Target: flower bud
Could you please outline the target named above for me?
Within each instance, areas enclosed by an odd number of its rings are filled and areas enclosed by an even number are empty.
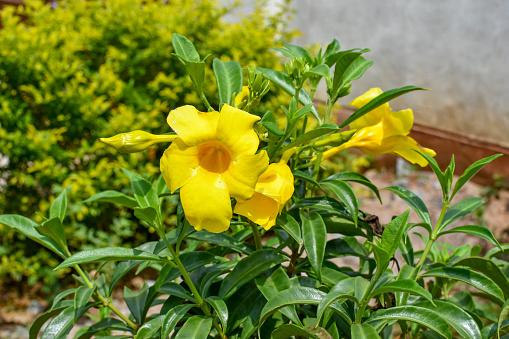
[[[142,151],[146,149],[156,143],[171,142],[178,137],[176,134],[160,135],[153,135],[153,134],[138,130],[119,134],[109,138],[100,138],[100,141],[114,148],[122,153],[133,153]]]

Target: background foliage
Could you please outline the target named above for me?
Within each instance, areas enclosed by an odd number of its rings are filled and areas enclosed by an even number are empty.
[[[194,1],[174,0],[168,2],[132,0],[100,1],[60,1],[54,9],[40,1],[27,1],[27,7],[6,7],[1,13],[2,29],[0,35],[0,153],[9,158],[8,164],[0,169],[0,213],[18,213],[32,218],[38,209],[44,216],[56,195],[66,188],[72,209],[66,231],[73,234],[70,248],[136,245],[151,239],[151,234],[136,231],[132,211],[112,209],[106,204],[73,204],[106,189],[127,191],[128,179],[118,172],[123,166],[146,176],[158,173],[158,160],[165,147],[153,148],[150,152],[123,155],[99,143],[98,138],[137,129],[160,134],[169,132],[169,127],[164,122],[169,110],[184,104],[196,105],[203,110],[181,63],[172,54],[171,34],[178,32],[190,38],[204,55],[210,54],[225,61],[232,57],[244,67],[251,63],[278,68],[278,56],[266,47],[277,46],[289,40],[293,34],[285,25],[290,12],[285,4],[280,13],[272,15],[264,12],[261,6],[235,24],[222,20],[232,9],[223,7],[213,0]],[[28,276],[30,283],[41,278],[55,280],[55,273],[45,267],[55,266],[55,259],[10,230],[0,227],[3,242],[0,246],[0,277],[18,280]],[[214,93],[216,85],[211,70],[211,60],[207,60],[205,93]],[[216,96],[210,95],[211,104],[217,107]]]

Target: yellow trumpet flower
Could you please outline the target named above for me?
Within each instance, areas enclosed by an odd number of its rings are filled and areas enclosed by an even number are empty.
[[[136,130],[126,133],[121,133],[109,138],[100,138],[100,141],[114,148],[122,153],[133,153],[142,151],[146,149],[156,143],[171,142],[178,136],[176,135],[156,135],[146,132],[140,130]]]
[[[252,199],[248,200],[238,200],[234,212],[240,215],[245,216],[255,223],[260,225],[268,230],[274,225],[277,217],[285,205],[292,196],[294,191],[294,178],[290,168],[286,165],[285,161],[270,164],[266,171],[259,178],[255,188],[255,193]]]
[[[179,135],[161,157],[160,168],[165,181],[172,193],[180,187],[180,198],[187,220],[197,230],[205,229],[215,233],[223,232],[228,229],[232,213],[230,197],[247,200],[253,197],[256,183],[259,177],[268,167],[268,157],[265,151],[255,154],[260,141],[252,125],[261,118],[225,104],[220,113],[215,111],[206,113],[200,112],[194,107],[187,105],[171,111],[167,119],[168,124]]]
[[[413,150],[417,150],[431,156],[437,155],[432,149],[422,147],[413,139],[407,136],[409,133],[413,124],[413,113],[411,109],[404,110],[393,113],[387,102],[356,120],[350,124],[350,128],[357,131],[348,141],[337,147],[331,149],[323,153],[323,160],[345,149],[355,147],[367,155],[393,154],[397,155],[412,163],[416,163],[423,167],[428,164],[425,158]],[[350,105],[355,107],[360,108],[379,95],[383,93],[379,88],[373,88],[351,102]]]

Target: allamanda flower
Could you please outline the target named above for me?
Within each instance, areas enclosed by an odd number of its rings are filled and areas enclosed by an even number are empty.
[[[395,154],[403,158],[412,163],[416,163],[423,167],[429,164],[416,150],[434,157],[436,154],[433,150],[421,147],[415,140],[407,136],[409,133],[413,124],[413,113],[411,109],[404,110],[393,113],[387,102],[356,120],[349,125],[352,130],[357,130],[350,140],[339,146],[331,149],[323,153],[323,160],[345,149],[354,147],[366,154],[371,155],[377,155],[390,153]],[[355,107],[360,108],[379,95],[383,93],[380,88],[373,88],[351,102],[350,105]]]
[[[282,210],[285,205],[292,196],[294,191],[294,178],[290,168],[286,165],[286,161],[270,164],[266,171],[260,176],[256,185],[255,192],[253,198],[245,201],[239,200],[236,205],[234,212],[247,217],[255,223],[260,225],[267,230],[271,228],[275,223],[277,216]]]
[[[255,155],[260,141],[252,125],[261,118],[224,104],[220,112],[204,113],[189,105],[171,111],[167,119],[168,124],[178,135],[161,159],[161,171],[165,181],[172,193],[180,187],[180,198],[187,220],[197,230],[205,229],[217,233],[225,231],[229,226],[232,213],[230,197],[245,200],[253,197],[258,177],[267,169],[269,160],[265,150]]]

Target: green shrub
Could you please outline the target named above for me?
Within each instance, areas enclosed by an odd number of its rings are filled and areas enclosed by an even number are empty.
[[[37,209],[44,215],[56,195],[66,188],[73,209],[68,212],[72,221],[65,230],[73,234],[71,248],[78,248],[129,245],[134,246],[152,239],[150,235],[136,231],[136,223],[127,222],[134,217],[128,210],[109,209],[96,203],[73,204],[106,189],[125,191],[129,180],[119,172],[119,168],[126,167],[146,176],[158,173],[158,160],[165,147],[154,147],[148,152],[123,156],[99,143],[98,138],[111,136],[119,132],[140,129],[160,134],[171,131],[164,123],[169,110],[184,104],[192,104],[203,109],[178,59],[172,55],[171,36],[175,32],[185,35],[197,45],[203,56],[210,54],[225,61],[234,58],[244,67],[251,63],[277,68],[278,56],[266,47],[279,45],[289,40],[293,34],[285,25],[289,11],[285,10],[273,15],[264,12],[261,6],[237,23],[224,22],[223,17],[230,11],[213,0],[192,1],[172,0],[165,5],[162,1],[126,0],[104,1],[73,1],[59,2],[54,9],[40,1],[27,1],[27,7],[7,7],[0,12],[3,28],[0,33],[0,153],[9,158],[8,166],[0,168],[0,178],[5,180],[0,189],[0,214],[16,213],[31,217]],[[22,257],[38,257],[40,267],[51,266],[50,257],[37,254],[40,250],[0,224],[0,234],[4,240],[0,247],[0,276],[18,279],[29,275],[34,282],[43,274],[49,279],[56,277],[30,264],[30,269],[19,269],[26,264]],[[207,84],[205,90],[212,105],[217,107],[211,57],[207,62]],[[83,224],[96,225],[92,230]],[[35,220],[42,221],[43,216],[37,215]]]

